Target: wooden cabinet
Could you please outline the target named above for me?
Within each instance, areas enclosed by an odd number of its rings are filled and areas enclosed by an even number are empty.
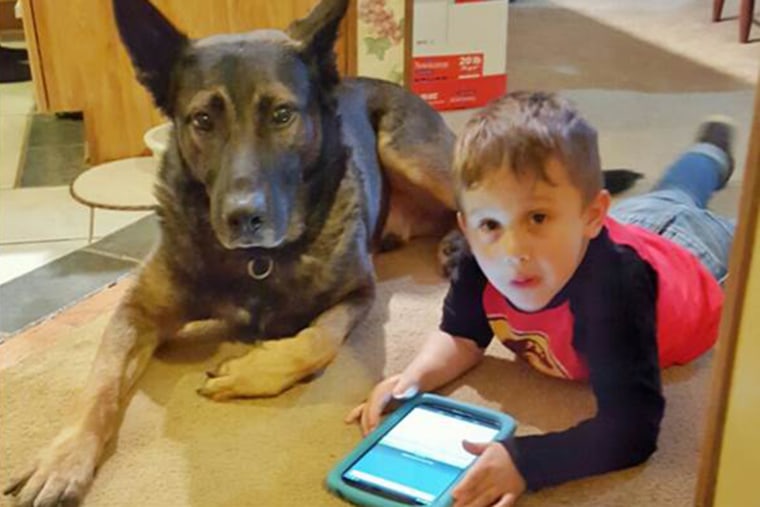
[[[154,107],[148,94],[137,82],[126,52],[119,39],[110,0],[22,0],[25,34],[30,51],[30,59],[38,109],[43,112],[83,111],[89,162],[93,164],[145,153],[142,135],[150,127],[165,120]],[[191,37],[200,37],[215,33],[240,32],[261,28],[286,28],[292,20],[304,16],[317,0],[151,0],[179,28]],[[343,29],[337,45],[339,67],[344,74],[348,68],[347,30]]]

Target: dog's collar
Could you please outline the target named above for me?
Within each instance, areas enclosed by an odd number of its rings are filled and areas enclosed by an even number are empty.
[[[255,257],[249,261],[247,267],[247,271],[250,277],[256,280],[264,280],[271,274],[274,268],[274,261],[269,255],[263,255],[265,256]]]

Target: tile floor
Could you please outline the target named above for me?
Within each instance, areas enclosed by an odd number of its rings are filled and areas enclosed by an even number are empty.
[[[19,171],[18,186],[24,187],[66,185],[89,167],[85,159],[84,123],[81,118],[65,118],[50,114],[33,114],[28,117],[28,135],[26,139],[26,147],[24,159]]]
[[[0,84],[0,284],[7,282],[49,262],[86,246],[90,221],[90,209],[72,199],[67,185],[48,187],[14,188],[18,179],[31,115],[34,111],[34,102],[31,82]],[[145,216],[146,212],[127,212],[96,210],[94,214],[95,231],[94,238],[99,239]]]
[[[127,231],[119,235],[134,241],[102,239],[148,216],[150,212],[130,212],[95,210],[92,218],[89,208],[71,198],[68,185],[60,181],[54,182],[55,186],[19,186],[26,157],[31,151],[44,149],[35,144],[44,134],[29,132],[35,107],[31,82],[0,84],[0,299],[3,303],[0,313],[0,343],[2,338],[108,284],[133,269],[148,250],[155,235],[155,226],[150,217],[130,229],[138,233],[136,239]],[[94,222],[93,244],[88,242],[91,218]],[[62,142],[67,144],[71,129],[64,129]],[[40,153],[48,158],[56,156],[52,153]],[[70,142],[64,148],[77,149]],[[34,180],[29,185],[42,183]]]

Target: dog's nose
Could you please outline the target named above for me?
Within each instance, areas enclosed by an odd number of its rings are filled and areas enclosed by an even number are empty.
[[[251,208],[243,207],[231,211],[227,216],[227,222],[230,229],[239,234],[253,234],[258,231],[263,224],[263,220],[261,216],[253,210]]]

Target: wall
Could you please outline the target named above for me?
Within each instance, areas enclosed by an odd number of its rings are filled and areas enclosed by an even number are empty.
[[[756,220],[756,224],[753,252],[738,339],[719,465],[714,505],[718,507],[727,507],[751,505],[760,505],[759,494],[756,486],[760,465],[760,220]]]
[[[358,0],[357,9],[357,75],[373,77],[390,81],[400,84],[404,84],[404,74],[405,0]]]
[[[738,507],[760,505],[756,484],[760,462],[760,371],[760,80],[756,84],[754,115],[742,193],[737,231],[730,267],[732,275],[729,279],[717,357],[707,434],[702,452],[702,460],[696,502],[697,506]]]

